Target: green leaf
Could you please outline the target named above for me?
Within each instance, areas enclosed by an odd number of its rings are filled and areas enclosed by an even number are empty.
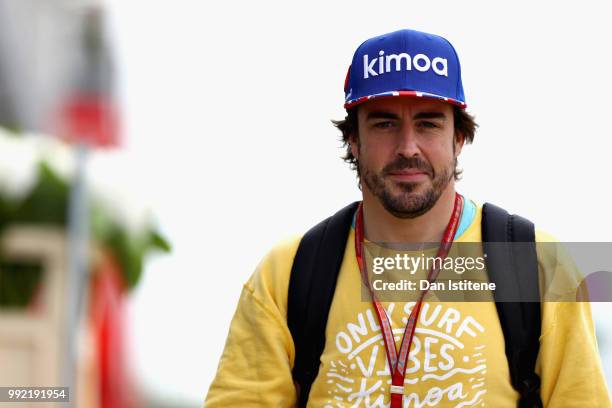
[[[150,240],[149,241],[152,248],[160,250],[166,253],[170,253],[172,249],[171,246],[168,241],[161,236],[157,231],[151,231],[149,236]]]
[[[37,182],[28,196],[19,206],[13,215],[13,222],[19,222],[36,223],[62,225],[66,225],[67,221],[67,214],[69,191],[69,187],[68,183],[55,174],[49,166],[45,163],[41,162],[38,167],[38,178]]]

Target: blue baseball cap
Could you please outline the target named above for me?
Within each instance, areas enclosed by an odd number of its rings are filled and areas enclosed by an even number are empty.
[[[401,96],[431,98],[442,100],[465,109],[466,105],[461,78],[460,64],[456,51],[448,40],[439,36],[413,30],[405,29],[372,38],[361,44],[355,52],[345,80],[345,108],[349,109],[374,98],[382,97]]]

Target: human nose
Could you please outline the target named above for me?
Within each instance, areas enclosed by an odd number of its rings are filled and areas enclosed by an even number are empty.
[[[404,124],[399,130],[397,137],[397,149],[396,153],[405,157],[410,157],[417,156],[421,154],[419,144],[418,136],[414,128],[408,124]]]

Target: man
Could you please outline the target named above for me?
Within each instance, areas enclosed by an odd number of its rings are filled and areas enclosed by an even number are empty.
[[[356,51],[345,84],[347,119],[336,123],[348,148],[345,159],[356,167],[364,200],[351,214],[353,221],[346,244],[324,332],[324,343],[311,385],[295,379],[296,346],[302,342],[288,326],[290,280],[300,238],[281,243],[268,254],[245,285],[216,375],[207,397],[205,407],[236,406],[288,407],[307,400],[310,407],[360,407],[487,406],[500,407],[537,406],[539,398],[545,407],[611,407],[599,360],[589,303],[542,303],[538,358],[533,369],[540,379],[534,385],[536,397],[527,403],[513,387],[502,327],[495,302],[466,302],[394,301],[380,302],[362,298],[362,289],[371,284],[364,276],[364,243],[440,243],[437,255],[445,260],[450,243],[482,242],[482,208],[455,191],[455,181],[459,175],[457,160],[465,143],[472,142],[476,126],[466,107],[457,55],[451,44],[442,37],[410,30],[402,30],[366,40]],[[544,270],[550,261],[538,252],[538,267]],[[427,279],[435,281],[435,269],[429,269]],[[535,234],[538,242],[546,239],[542,233]]]

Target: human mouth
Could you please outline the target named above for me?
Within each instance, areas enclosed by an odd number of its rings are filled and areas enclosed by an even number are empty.
[[[402,182],[415,182],[424,180],[428,178],[429,174],[425,171],[418,169],[406,169],[402,170],[398,170],[389,172],[388,175],[394,180]]]

